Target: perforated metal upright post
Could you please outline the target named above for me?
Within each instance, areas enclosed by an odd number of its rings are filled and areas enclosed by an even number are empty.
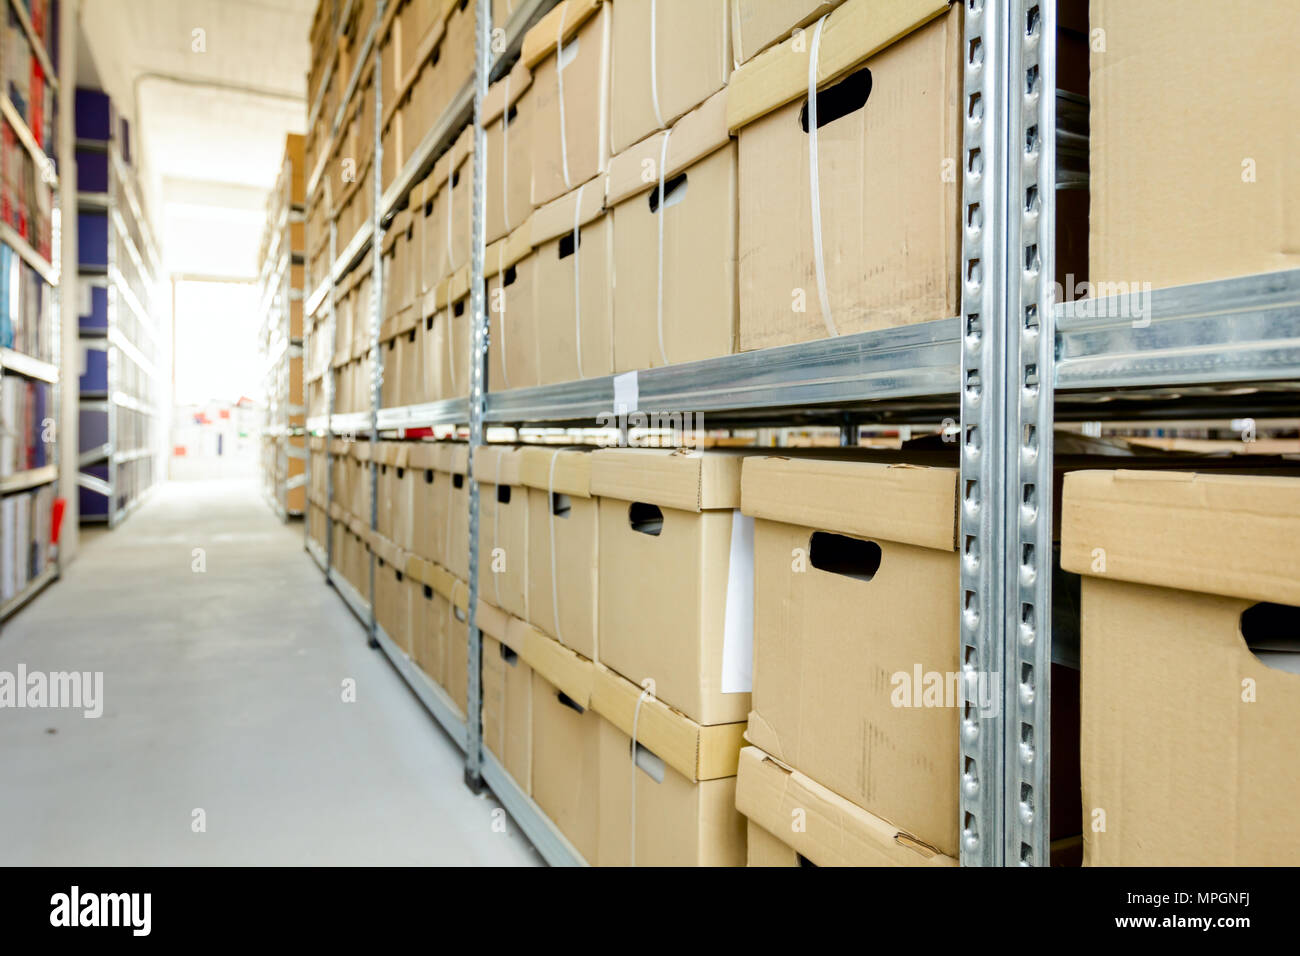
[[[485,181],[485,133],[482,120],[490,70],[491,0],[475,0],[475,64],[473,78],[473,137],[471,267],[471,302],[473,329],[469,362],[470,397],[469,401],[470,459],[467,474],[469,505],[468,530],[469,535],[467,733],[465,782],[474,793],[482,790],[481,659],[481,634],[477,626],[476,610],[478,591],[478,530],[480,515],[479,488],[474,476],[472,452],[484,442],[483,422],[487,377],[488,328],[484,282],[486,196]]]
[[[370,530],[377,531],[378,506],[377,502],[378,466],[374,453],[378,442],[378,411],[381,400],[383,373],[380,340],[383,306],[383,276],[382,245],[383,239],[382,182],[383,154],[382,131],[382,52],[378,41],[374,46],[374,63],[372,77],[374,97],[373,148],[371,168],[372,186],[372,220],[371,243],[372,260],[370,346],[371,381],[370,422]],[[375,553],[371,551],[369,559],[369,605],[368,638],[371,647],[378,648],[375,597]],[[376,25],[383,22],[387,0],[379,0],[374,15]]]
[[[1008,175],[1008,346],[1006,482],[1006,589],[1005,863],[1009,865],[1049,865],[1050,701],[1053,545],[1054,278],[1056,115],[1056,0],[1011,0],[1009,127],[1012,136]]]
[[[1005,298],[1004,292],[1006,133],[1005,108],[1007,12],[1005,0],[964,0],[962,193],[962,325],[959,588],[963,704],[960,716],[960,854],[962,865],[999,865],[1002,861],[1002,683],[1004,594],[1002,502],[1004,469]]]

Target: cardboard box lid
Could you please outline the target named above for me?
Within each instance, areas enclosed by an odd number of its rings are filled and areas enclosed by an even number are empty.
[[[534,248],[549,240],[572,233],[575,227],[575,211],[577,215],[576,225],[580,227],[593,221],[605,213],[605,179],[598,175],[581,186],[535,210],[531,218],[531,243]]]
[[[387,255],[392,254],[397,240],[404,237],[410,225],[411,215],[408,207],[396,214],[385,233],[382,246],[383,252]]]
[[[337,457],[347,455],[350,443],[340,438],[333,438],[329,440],[329,449],[331,454]]]
[[[372,456],[372,450],[369,441],[354,441],[349,443],[351,456],[359,461],[366,462],[370,461]]]
[[[410,90],[422,70],[427,66],[435,48],[440,44],[445,32],[445,16],[436,16],[419,42],[412,60],[412,65],[405,75],[399,78],[395,100],[402,100]],[[408,42],[404,36],[403,43]]]
[[[587,708],[591,706],[594,666],[592,662],[524,621],[511,617],[507,625],[507,644],[518,652],[525,662],[551,685],[562,691],[580,706]]]
[[[375,459],[384,465],[395,466],[401,468],[407,467],[411,448],[410,444],[400,441],[380,441],[376,449]]]
[[[504,270],[516,265],[531,253],[533,248],[532,235],[532,220],[531,215],[527,220],[505,237],[488,246],[486,251],[484,273],[485,278],[491,278]]]
[[[445,293],[446,298],[442,301],[442,305],[453,304],[466,297],[470,293],[471,275],[471,267],[467,264],[459,269],[450,277],[446,280]]]
[[[958,469],[868,462],[777,457],[749,457],[744,460],[742,471],[741,509],[746,515],[810,528],[882,539],[947,551],[957,548],[957,519]]]
[[[435,162],[428,179],[428,198],[432,198],[446,185],[451,167],[455,146],[453,142],[453,146],[441,154]]]
[[[707,726],[698,724],[655,697],[648,697],[636,708],[644,689],[598,662],[594,665],[591,706],[628,736],[632,736],[634,719],[636,724],[636,740],[654,753],[692,782],[728,777],[736,775],[740,751],[744,745],[745,722]]]
[[[344,513],[342,508],[339,502],[335,501],[330,503],[328,511],[331,519],[336,522],[341,521]]]
[[[510,644],[509,624],[511,615],[479,598],[476,609],[476,624],[483,633],[510,647],[518,653],[518,649]]]
[[[594,448],[534,445],[521,447],[519,471],[522,484],[545,491],[585,498],[591,498],[591,465]]]
[[[462,583],[449,571],[433,561],[408,553],[406,559],[406,573],[423,584],[428,586],[448,601],[454,602],[459,592]]]
[[[597,12],[603,0],[563,0],[525,34],[521,51],[521,60],[530,70],[554,52],[558,38],[568,43],[587,20]]]
[[[437,468],[439,450],[437,443],[421,441],[409,444],[407,466],[413,469],[433,470]]]
[[[499,119],[509,106],[515,104],[532,83],[532,72],[521,57],[507,75],[491,85],[483,102],[483,124],[486,128]]]
[[[467,474],[469,456],[468,445],[463,442],[446,441],[437,443],[436,469],[451,474]]]
[[[473,452],[473,469],[476,482],[498,485],[518,486],[522,484],[520,476],[520,451],[516,446],[499,444],[477,446]]]
[[[958,862],[829,790],[798,771],[780,763],[752,745],[740,752],[736,793],[737,810],[818,866],[958,866]],[[797,831],[791,826],[795,811],[803,811],[804,828]]]
[[[1300,478],[1118,470],[1072,472],[1065,476],[1062,495],[1061,564],[1064,570],[1094,576],[1231,597],[1300,606]]]
[[[604,448],[593,453],[591,485],[592,494],[635,502],[643,502],[686,511],[739,508],[741,504],[741,466],[745,456],[745,451],[629,448]]]
[[[821,35],[818,56],[817,85],[819,89],[829,82],[839,78],[870,57],[948,10],[951,0],[893,0],[885,4],[874,0],[847,0],[828,15]],[[732,76],[727,106],[727,124],[734,131],[790,102],[806,97],[813,27],[809,26],[801,37],[792,37],[743,64]]]
[[[474,141],[474,130],[472,124],[465,127],[457,137],[454,144],[449,152],[449,172],[456,172],[466,161],[472,157]],[[468,175],[468,171],[463,171],[461,176]]]
[[[663,174],[666,181],[730,142],[726,113],[727,91],[725,86],[695,109],[680,118],[669,133],[658,132],[625,150],[610,161],[606,190],[606,206],[612,206],[630,197],[657,188],[658,176],[647,181],[645,170],[658,171],[664,136],[668,136],[668,149]]]
[[[394,317],[394,323],[397,334],[404,334],[415,328],[420,324],[422,317],[418,308],[414,305],[409,305],[397,313]]]
[[[309,445],[311,449],[318,452],[326,449],[328,443],[326,438],[322,436],[312,435],[309,438]]]

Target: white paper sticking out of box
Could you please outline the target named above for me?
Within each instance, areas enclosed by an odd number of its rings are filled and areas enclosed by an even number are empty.
[[[614,413],[620,415],[633,413],[639,409],[639,385],[636,371],[626,372],[613,376],[614,400]]]

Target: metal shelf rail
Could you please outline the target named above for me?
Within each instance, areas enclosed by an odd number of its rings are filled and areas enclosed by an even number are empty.
[[[49,260],[7,223],[0,223],[0,242],[7,246],[38,274],[50,288],[49,338],[52,345],[48,362],[9,348],[0,348],[0,378],[13,375],[48,385],[51,402],[47,420],[56,426],[43,436],[48,452],[47,465],[18,472],[0,479],[0,495],[14,494],[58,482],[62,445],[58,431],[62,412],[61,389],[62,336],[61,313],[62,302],[61,263],[62,230],[60,209],[61,185],[55,162],[44,150],[6,91],[0,92],[0,124],[8,125],[15,138],[30,155],[38,171],[35,188],[49,187],[51,194],[51,247]],[[25,6],[18,0],[10,0],[5,6],[21,29],[52,90],[59,98],[60,109],[70,108],[71,99],[62,91],[44,43],[34,29]],[[0,606],[0,623],[4,622],[61,575],[61,563],[47,554],[44,567]]]
[[[492,392],[486,391],[487,324],[483,294],[484,196],[482,101],[489,80],[508,60],[491,58],[490,0],[478,0],[475,72],[468,97],[463,89],[386,193],[376,184],[374,218],[338,257],[334,225],[330,225],[331,269],[311,296],[334,332],[332,285],[366,250],[381,248],[385,222],[456,130],[456,119],[468,110],[476,140],[473,180],[471,396],[396,408],[379,408],[383,369],[375,362],[369,411],[335,414],[332,369],[326,369],[327,414],[308,419],[308,431],[324,435],[397,435],[441,425],[468,426],[471,446],[484,443],[484,425],[589,425],[631,393],[637,408],[702,412],[712,425],[884,422],[960,422],[959,596],[964,702],[959,718],[960,853],[962,865],[1046,865],[1049,861],[1053,426],[1067,419],[1157,414],[1164,419],[1201,417],[1207,409],[1292,410],[1300,382],[1300,269],[1155,291],[1142,324],[1108,298],[1057,303],[1054,290],[1056,190],[1087,183],[1086,110],[1079,97],[1056,92],[1056,0],[959,0],[964,4],[962,170],[961,314],[914,325],[560,385]],[[580,856],[481,745],[477,597],[477,483],[469,476],[469,714],[463,725],[467,784],[490,787],[548,862],[582,864]],[[371,607],[347,585],[346,599],[422,700],[425,678],[375,624]],[[507,30],[506,50],[517,50],[524,31],[554,3],[536,0],[517,11]],[[377,356],[383,265],[375,254],[370,347]],[[337,588],[331,534],[324,550],[309,540],[305,546]],[[978,700],[985,685],[997,687],[998,701]],[[326,508],[333,499],[332,470],[328,470]],[[450,730],[460,744],[461,723]]]

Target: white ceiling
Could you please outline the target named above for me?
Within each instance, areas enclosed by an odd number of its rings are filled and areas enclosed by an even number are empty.
[[[168,271],[210,275],[253,275],[267,192],[278,176],[286,132],[305,132],[308,32],[317,0],[81,0],[82,41],[78,48],[78,82],[103,87],[133,124],[133,145],[143,176],[146,199]]]

